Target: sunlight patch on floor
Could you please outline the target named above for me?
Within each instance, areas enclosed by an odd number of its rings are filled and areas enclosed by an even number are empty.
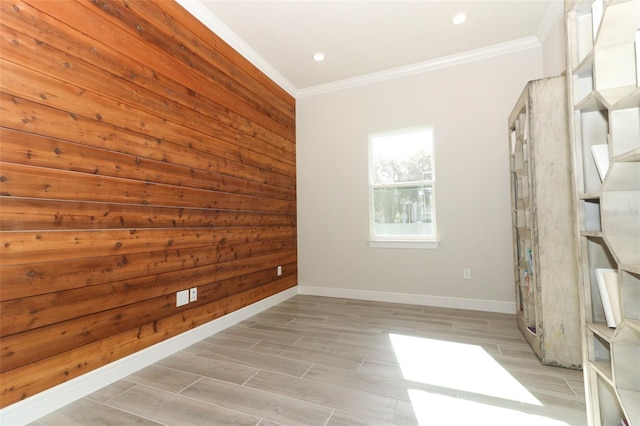
[[[409,389],[409,394],[416,418],[419,425],[443,425],[447,424],[456,425],[491,426],[569,426],[566,422],[561,421],[542,416],[479,402],[466,400],[449,396],[432,393],[414,389]]]
[[[390,334],[390,338],[403,375],[406,380],[467,392],[540,406],[540,402],[506,370],[480,346],[439,340],[394,334]]]

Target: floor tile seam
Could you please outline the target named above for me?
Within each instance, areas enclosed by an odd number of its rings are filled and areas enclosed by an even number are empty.
[[[316,407],[334,410],[334,408],[327,405],[321,404],[285,394],[273,392],[255,387],[249,385],[250,379],[241,385],[220,380],[213,378],[209,378],[209,380],[232,386],[241,388],[265,395],[276,395],[281,398],[291,401],[299,402],[301,401],[305,403]],[[269,372],[274,374],[278,374],[295,379],[306,380],[300,377],[281,373],[277,373],[264,370],[265,372]],[[208,403],[212,405],[218,406],[255,417],[257,416],[226,407],[227,406]],[[266,421],[278,423],[269,419],[263,418]],[[194,398],[190,398],[196,401],[201,401]],[[260,373],[256,373],[253,377]]]
[[[315,380],[308,378],[294,376],[283,373],[272,373],[277,374],[291,378],[304,381],[311,384],[317,384],[326,387],[331,387],[352,392],[355,391],[371,396],[389,401],[393,401],[394,407],[397,406],[397,398],[381,395],[368,391],[351,387]],[[329,405],[311,401],[298,397],[292,397],[286,394],[280,393],[275,393],[279,395],[317,405],[334,410],[336,410],[336,408]],[[248,388],[262,391],[268,393],[274,393],[272,392],[264,391],[258,388],[253,387],[249,385]],[[361,415],[353,411],[347,411],[351,413]]]
[[[295,345],[305,338],[305,336],[304,336],[298,336],[298,338],[293,342],[289,345],[288,346],[298,347]]]
[[[206,341],[209,337],[215,336],[216,332],[215,334],[210,335],[187,347],[175,353],[186,353],[197,354],[197,353],[207,349],[213,344]],[[196,345],[198,345],[207,346],[203,349],[193,349],[191,348]]]
[[[392,350],[391,344],[374,344],[362,343],[361,345],[365,347],[366,348],[373,350]],[[349,339],[351,339],[347,336],[344,336],[344,332],[340,337],[339,336],[335,342],[336,343],[349,343]],[[345,333],[348,335],[351,333]]]
[[[495,399],[500,401],[504,401],[517,403],[518,402],[525,405],[537,406],[534,404],[528,404],[522,401],[513,401],[508,399],[467,391],[461,389],[449,388],[445,386],[426,384],[428,387],[439,388],[447,390],[455,391],[459,398],[462,399],[473,401],[473,399],[460,397],[460,395],[477,395],[486,398]],[[532,392],[539,392],[547,396],[556,396],[564,398],[575,396],[570,394],[558,392],[548,389],[540,389],[535,386],[522,384],[522,386],[535,397]],[[424,385],[419,382],[414,382],[420,387]],[[412,381],[407,380],[408,384]],[[578,398],[577,402],[580,402]]]
[[[483,404],[488,404],[492,406],[511,409],[518,409],[515,407],[521,407],[523,408],[527,406],[535,407],[535,404],[529,404],[519,400],[512,400],[489,395],[476,393],[462,390],[456,390],[456,398],[465,401],[475,402]]]
[[[327,417],[325,424],[326,426],[337,410],[336,408],[330,405],[306,399],[303,397],[298,396],[298,397],[291,396],[285,393],[273,392],[254,387],[249,384],[249,379],[241,386],[247,389],[269,395],[270,394],[293,401],[303,402],[314,406],[331,410],[331,412]],[[338,387],[347,390],[352,390],[352,389],[316,381],[307,378],[295,376],[279,372],[274,372],[267,370],[263,370],[266,372],[277,374],[291,378],[301,380],[312,383],[317,383],[323,385],[328,385]],[[360,416],[361,413],[346,411],[352,414]],[[277,422],[267,419],[264,420],[275,423]],[[222,406],[223,408],[227,407]]]
[[[551,406],[540,401],[540,405],[529,403],[522,401],[509,400],[504,398],[495,397],[488,395],[476,394],[481,396],[483,400],[488,399],[495,399],[501,403],[491,404],[497,407],[512,409],[517,409],[514,407],[521,406],[527,409],[526,414],[542,414],[551,411],[562,411],[568,413],[575,413],[575,409],[571,407]],[[458,390],[456,393],[458,398],[467,401],[485,403],[472,398],[464,397],[465,394],[472,394],[471,392]],[[532,394],[537,401],[538,399],[536,396]],[[527,391],[532,390],[527,387]]]
[[[452,330],[458,332],[462,333],[467,332],[473,332],[481,334],[488,337],[497,337],[518,340],[516,341],[524,340],[522,334],[512,330],[511,332],[507,333],[500,333],[499,329],[492,328],[488,327],[474,327],[457,324],[454,320],[452,323]]]
[[[497,344],[498,351],[500,356],[506,356],[503,352],[501,345],[502,346],[501,344]]]
[[[441,338],[452,342],[456,342],[459,340],[468,340],[473,343],[468,344],[479,344],[483,343],[492,344],[499,344],[500,342],[507,343],[512,343],[517,344],[521,342],[517,341],[504,341],[505,336],[482,336],[476,337],[472,335],[459,335],[448,333],[435,332],[432,330],[418,330],[415,337],[424,337],[428,338],[430,337],[436,339]],[[448,330],[452,332],[461,330]]]
[[[263,340],[257,340],[256,342],[246,348],[240,350],[241,352],[245,352],[249,351],[252,352],[256,352],[254,351],[250,351],[251,348],[253,348],[263,342],[266,342]]]
[[[255,377],[258,374],[263,371],[267,371],[269,370],[260,369],[256,369],[258,370],[240,384],[238,385],[243,386],[245,386],[245,384]],[[224,380],[216,379],[222,381]],[[231,382],[226,382],[229,383],[233,383]]]
[[[252,353],[270,356],[280,358],[284,360],[290,361],[294,361],[304,363],[315,363],[330,366],[341,368],[331,364],[326,364],[321,362],[289,357],[282,354],[275,354],[268,352],[255,351],[251,351]],[[303,349],[306,351],[311,351],[318,354],[335,358],[344,359],[344,357],[336,355],[330,353],[317,351],[298,346],[284,346],[294,349]],[[360,359],[365,357],[358,357],[350,360],[362,362]]]
[[[523,401],[515,401],[502,399],[503,402],[496,404],[490,404],[497,407],[516,410],[527,414],[542,415],[559,412],[567,414],[576,414],[575,409],[570,407],[556,406],[551,406],[540,401],[540,405],[528,403]],[[484,399],[487,398],[491,399],[493,397],[487,396],[483,396],[483,400],[479,400],[471,398],[466,398],[462,395],[458,395],[457,398],[467,401],[482,403],[485,404]],[[521,406],[521,410],[517,408]]]
[[[268,335],[269,334],[273,334],[280,337],[289,335],[289,333],[284,331],[267,330],[258,328],[254,328],[251,326],[249,327],[242,327],[242,330],[250,331],[250,332],[258,334],[263,333]],[[231,329],[228,329],[230,336],[234,336],[233,332],[236,331],[234,328],[229,328]],[[282,326],[282,323],[278,325]],[[247,338],[245,337],[245,339],[249,339]]]
[[[332,409],[332,411],[330,415],[325,422],[324,426],[327,426],[335,414],[336,413],[336,409]]]
[[[499,339],[486,339],[477,337],[467,336],[452,336],[451,334],[447,334],[421,331],[419,330],[414,337],[421,338],[431,339],[436,340],[441,340],[453,343],[458,343],[462,344],[478,346],[489,345],[497,345],[500,343]]]
[[[571,390],[576,397],[578,397],[579,396],[575,389],[574,388],[566,379],[566,377],[563,377],[563,379],[564,381]]]
[[[309,361],[290,358],[285,357],[268,353],[261,352],[255,351],[248,351],[254,354],[265,356],[273,358],[278,358],[284,362],[289,361],[295,361],[304,364],[309,364],[313,362]],[[234,359],[225,359],[221,361],[233,363],[240,366],[258,368],[251,364],[234,362]],[[274,372],[275,374],[280,372],[270,370],[265,368],[260,368],[266,371]],[[214,355],[219,355],[225,357],[228,355],[220,354],[213,352]],[[214,359],[219,359],[217,358],[211,358]],[[292,377],[297,377],[296,375]]]
[[[407,330],[400,330],[400,328],[409,330],[416,329],[420,326],[426,324],[422,321],[417,320],[415,321],[408,321],[400,319],[390,319],[388,322],[385,318],[377,321],[364,321],[360,324],[372,329],[379,329],[382,331],[404,332]],[[392,329],[396,327],[399,329]]]
[[[200,375],[200,377],[196,380],[187,386],[184,387],[180,390],[174,393],[178,394],[182,394],[182,392],[190,387],[203,380],[204,376],[205,377],[207,376]]]
[[[399,379],[383,376],[368,374],[364,376],[375,376],[375,378],[381,379],[392,382],[402,388],[407,390],[406,398],[399,398],[395,396],[391,396],[380,393],[377,391],[373,391],[354,386],[348,386],[329,381],[316,380],[311,378],[305,377],[306,380],[317,383],[333,386],[350,391],[364,392],[379,397],[396,400],[396,406],[399,401],[410,402],[408,391],[411,388],[410,381],[403,379]],[[354,373],[358,373],[357,369]]]
[[[341,358],[345,358],[347,355],[343,353],[336,353],[318,348],[308,348],[304,346],[298,346],[294,344],[293,347],[310,351],[314,353],[325,355],[330,357]],[[358,369],[362,366],[367,359],[371,361],[387,362],[387,359],[376,359],[374,356],[365,354],[360,351],[355,350],[353,352],[358,354],[354,357],[352,359],[356,360],[361,359]],[[371,352],[368,349],[376,351],[379,350],[393,353],[390,349],[382,348],[377,348],[363,347],[359,345],[351,345],[363,349],[364,352]],[[349,345],[349,343],[341,342],[330,342],[340,344]],[[313,362],[314,364],[318,364],[330,366],[330,365],[319,362]],[[346,369],[350,371],[354,371],[355,370]],[[338,368],[343,368],[341,367],[335,367]]]
[[[539,392],[545,395],[550,396],[555,396],[565,398],[573,399],[578,398],[571,389],[571,392],[564,392],[560,390],[556,390],[547,388],[541,388],[540,386],[533,384],[526,384],[528,385],[523,385],[530,393]]]
[[[542,365],[539,367],[545,367],[547,368],[536,369],[536,371],[532,371],[531,367],[527,366],[511,365],[507,365],[506,369],[513,375],[514,373],[523,377],[535,378],[544,379],[552,379],[557,381],[561,381],[565,383],[569,386],[565,379],[564,375],[569,374],[569,373],[561,371],[556,371],[563,367],[558,367],[546,366]],[[568,371],[574,371],[573,369]]]
[[[190,371],[179,368],[166,366],[161,364],[162,360],[161,360],[147,367],[157,367],[165,369],[183,373],[188,374],[193,376],[197,376],[197,377],[193,383],[194,383],[199,380],[203,377],[207,377],[201,374],[194,373]],[[138,370],[126,378],[133,377],[139,372],[143,370]],[[139,384],[141,384],[132,380],[126,380],[132,383]]]
[[[208,357],[204,355],[195,355],[203,358],[202,362],[212,362],[216,363],[229,364],[232,366],[241,368],[246,369],[260,370],[260,368],[247,364],[238,362],[234,359],[224,359]],[[216,378],[211,376],[204,374],[193,373],[189,371],[180,369],[175,369],[178,371],[183,371],[195,375],[199,375],[204,378]],[[214,352],[210,352],[215,355],[221,355]],[[233,381],[228,383],[234,383]],[[169,368],[174,368],[172,367],[166,367]]]
[[[279,333],[287,335],[300,335],[305,336],[306,332],[308,337],[312,337],[307,334],[320,333],[320,334],[324,333],[328,334],[343,333],[341,332],[330,332],[323,328],[316,327],[310,326],[298,326],[294,325],[280,325],[280,328],[285,328],[285,330],[281,331],[264,330],[256,326],[255,328],[250,328],[250,330],[255,331],[264,331],[268,333]],[[290,330],[286,330],[286,326],[290,328]]]
[[[325,332],[332,332],[330,331],[341,332],[336,327],[329,323],[325,323],[323,319],[323,321],[308,322],[301,324],[294,322],[286,325],[280,324],[280,327],[291,327],[293,332],[296,329],[310,329],[310,331]],[[287,332],[265,330],[265,332],[270,333],[283,334],[287,334]],[[249,330],[259,330],[261,329],[255,328],[246,328]]]
[[[309,372],[317,363],[312,363],[307,369],[301,377],[300,375],[300,378],[305,379],[307,378],[305,377]]]
[[[109,398],[100,401],[92,398],[91,397],[92,394],[87,395],[80,399],[86,399],[91,400],[91,401],[100,403],[107,402],[121,395],[131,388],[137,386],[137,383],[132,381],[128,379],[130,377],[128,376],[124,378],[117,381],[119,382],[114,382],[117,383],[122,381],[127,382],[132,384],[134,385],[130,387]],[[101,390],[105,388],[102,388],[98,390]]]
[[[112,398],[107,401],[101,404],[112,409],[129,414],[138,418],[140,418],[165,426],[174,426],[169,423],[167,423],[147,417],[138,413],[132,412],[126,409],[107,403],[114,400]],[[121,395],[130,391],[131,391],[137,387],[151,387],[145,385],[137,384],[136,382],[135,386],[128,389],[120,394]],[[163,391],[171,394],[173,392]],[[154,389],[158,388],[151,388]]]
[[[555,391],[551,389],[541,389],[535,386],[525,386],[531,393],[535,392],[545,396],[552,397],[567,399],[582,404],[586,404],[584,396],[579,395],[574,394],[576,393],[568,393]]]
[[[228,328],[203,339],[202,341],[210,342],[210,340],[223,339],[239,340],[248,343],[260,339],[249,338],[251,337],[245,337],[240,335],[232,334],[231,331],[234,330],[233,326]],[[214,346],[219,344],[215,342],[211,342],[209,346]],[[201,352],[208,350],[209,348],[202,351]]]
[[[218,408],[241,414],[247,416],[257,419],[256,426],[262,419],[269,421],[271,420],[265,419],[260,416],[223,405],[214,403],[200,399],[192,397],[183,393],[185,391],[196,384],[197,382],[175,394],[196,403]],[[198,381],[199,382],[205,379],[212,380],[228,385],[241,387],[238,384],[204,376]],[[171,393],[172,392],[163,391],[167,393]]]
[[[394,355],[395,351],[392,347],[382,347],[370,346],[362,344],[348,343],[350,342],[332,341],[326,340],[326,342],[334,343],[338,345],[344,345],[342,349],[351,349],[355,352],[378,352],[382,354],[386,354],[390,353]],[[317,339],[313,337],[303,336],[303,338],[295,342],[292,346],[299,348],[304,348],[304,346],[296,346],[297,343],[303,343],[299,341],[305,339],[305,342],[309,342],[312,346],[315,340],[319,340],[322,342],[325,340],[321,339]],[[318,351],[323,353],[332,354],[331,352],[321,351],[317,349],[313,349],[314,351],[318,350]],[[372,355],[364,355],[365,357],[372,358]],[[344,355],[342,354],[335,354],[338,355]]]

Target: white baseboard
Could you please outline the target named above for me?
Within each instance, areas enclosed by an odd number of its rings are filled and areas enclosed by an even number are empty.
[[[516,307],[515,302],[509,302],[489,300],[459,298],[414,294],[348,289],[320,287],[303,285],[298,284],[298,294],[300,294],[374,301],[441,307],[511,314],[516,314]]]
[[[231,313],[135,353],[40,393],[0,410],[0,424],[4,426],[14,426],[28,424],[72,402],[98,390],[195,343],[282,302],[298,293],[297,288],[294,287]]]

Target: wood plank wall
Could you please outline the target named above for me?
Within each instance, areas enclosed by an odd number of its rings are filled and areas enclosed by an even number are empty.
[[[297,284],[295,124],[295,100],[173,1],[127,0],[1,0],[0,5],[0,77],[0,279],[0,379],[2,408],[18,401],[293,286]],[[198,287],[198,301],[176,308],[176,291]],[[276,266],[283,265],[283,276],[276,276]]]

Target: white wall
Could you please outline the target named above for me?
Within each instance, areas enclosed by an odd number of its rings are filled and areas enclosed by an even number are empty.
[[[368,297],[375,295],[392,300],[448,306],[473,307],[490,310],[500,310],[500,306],[515,310],[512,271],[508,158],[507,118],[527,81],[542,77],[542,48],[533,48],[519,52],[375,84],[299,99],[297,103],[297,141],[299,283],[301,292]],[[367,243],[368,233],[367,142],[370,133],[416,126],[433,126],[435,130],[436,190],[436,211],[441,244],[437,250],[393,249],[370,248]],[[472,280],[464,280],[461,273],[464,266],[472,269]],[[464,301],[481,300],[477,307]]]
[[[549,30],[545,38],[542,42],[543,48],[543,73],[544,77],[549,77],[559,75],[566,71],[566,56],[565,33],[565,22],[563,4],[552,3],[553,8],[549,16],[549,20],[547,23]]]

